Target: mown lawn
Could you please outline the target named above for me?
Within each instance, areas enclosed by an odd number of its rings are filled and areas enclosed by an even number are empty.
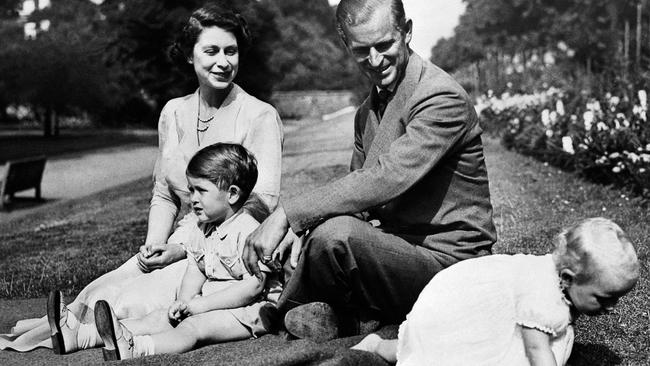
[[[618,190],[582,181],[575,176],[531,159],[502,149],[496,141],[489,140],[486,145],[495,221],[500,239],[494,249],[496,253],[546,253],[552,249],[551,239],[563,226],[586,217],[605,216],[616,221],[626,230],[636,247],[642,264],[640,281],[632,293],[622,299],[614,313],[608,316],[595,318],[581,317],[577,323],[577,337],[571,365],[650,364],[650,296],[648,266],[649,262],[650,212],[647,204]],[[150,191],[149,178],[82,199],[50,206],[47,210],[0,225],[0,298],[7,299],[42,297],[52,288],[62,288],[69,298],[99,274],[114,268],[136,252],[146,233],[146,216]],[[287,173],[283,178],[283,195],[289,196],[345,174],[347,168],[341,164],[328,167]]]

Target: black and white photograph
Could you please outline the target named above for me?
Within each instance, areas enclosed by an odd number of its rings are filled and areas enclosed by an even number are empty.
[[[182,365],[575,366],[650,365],[650,115],[650,0],[3,0],[0,4],[0,365]]]

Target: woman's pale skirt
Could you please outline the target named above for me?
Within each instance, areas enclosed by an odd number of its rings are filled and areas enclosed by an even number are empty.
[[[83,323],[94,323],[93,309],[96,300],[106,300],[114,309],[119,319],[134,318],[141,317],[156,309],[168,307],[175,299],[188,263],[185,259],[158,270],[143,274],[137,266],[137,259],[135,255],[118,268],[101,276],[85,287],[68,307]],[[52,348],[49,325],[46,316],[41,318],[27,319],[18,321],[8,334],[0,334],[0,350],[29,351],[39,347]]]

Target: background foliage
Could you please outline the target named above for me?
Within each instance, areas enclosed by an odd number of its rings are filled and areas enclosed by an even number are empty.
[[[33,13],[27,18],[21,18],[15,10],[21,1],[4,2],[0,7],[0,91],[0,123],[7,120],[6,107],[12,105],[28,106],[33,118],[41,121],[46,135],[57,134],[59,116],[83,116],[108,126],[135,124],[155,125],[159,111],[167,100],[193,91],[197,86],[193,69],[174,66],[167,56],[167,50],[193,9],[201,5],[204,1],[190,0],[186,1],[106,0],[100,5],[84,0],[51,0],[51,6]],[[249,23],[254,40],[253,46],[242,58],[236,82],[250,93],[266,101],[273,90],[332,90],[365,88],[365,84],[346,52],[335,31],[333,10],[327,0],[222,0],[241,12]],[[49,29],[39,31],[34,39],[26,39],[22,29],[25,22],[34,22],[38,27],[44,19],[50,23]]]
[[[489,89],[501,92],[509,81],[524,89],[540,87],[543,82],[566,86],[575,86],[599,89],[618,87],[625,87],[626,83],[646,83],[640,79],[631,79],[628,73],[648,70],[650,50],[648,46],[649,21],[647,0],[624,0],[618,1],[596,0],[464,0],[466,11],[462,16],[453,36],[439,41],[432,49],[432,61],[449,71],[459,73],[467,87],[478,92]],[[637,22],[637,5],[641,6],[641,22]],[[545,62],[547,57],[553,57],[553,63]],[[640,52],[637,60],[636,53],[638,43]],[[641,33],[641,37],[636,36],[637,28]]]

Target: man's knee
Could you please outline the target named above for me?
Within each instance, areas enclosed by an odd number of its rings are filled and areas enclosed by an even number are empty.
[[[358,224],[359,219],[349,216],[338,216],[327,220],[312,230],[308,238],[308,251],[310,257],[318,257],[324,254],[329,254],[342,253],[347,251],[348,245],[354,226]]]

